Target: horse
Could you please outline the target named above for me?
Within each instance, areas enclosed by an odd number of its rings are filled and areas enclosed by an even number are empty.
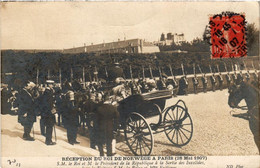
[[[231,85],[229,89],[229,93],[228,104],[231,108],[243,108],[238,106],[238,104],[244,99],[246,103],[247,107],[248,110],[246,119],[250,120],[249,121],[249,127],[254,137],[254,141],[257,146],[259,152],[260,154],[260,145],[259,126],[259,89],[248,83],[243,82],[239,85]]]

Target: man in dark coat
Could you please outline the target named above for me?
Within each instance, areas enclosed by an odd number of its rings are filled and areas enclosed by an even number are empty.
[[[198,79],[196,75],[196,73],[193,78],[192,78],[194,90],[194,93],[197,94],[197,90],[199,82],[198,83]]]
[[[40,108],[41,114],[41,118],[43,121],[43,123],[46,128],[46,132],[45,136],[46,136],[45,144],[48,145],[54,145],[57,143],[53,142],[52,141],[52,137],[53,129],[55,122],[54,105],[54,99],[55,101],[54,95],[54,91],[52,87],[52,85],[53,81],[48,80],[47,83],[48,85],[45,90],[42,96],[42,100]]]
[[[212,91],[215,92],[216,80],[214,72],[212,76],[210,76],[210,78],[212,87]]]
[[[226,74],[227,87],[229,88],[231,84],[231,80],[232,80],[230,75],[229,72]]]
[[[64,121],[65,119],[64,125],[67,130],[67,134],[68,142],[72,145],[81,143],[76,140],[77,136],[77,131],[79,124],[79,115],[78,110],[75,105],[74,98],[74,93],[72,90],[72,88],[68,88],[68,90],[65,95],[66,108],[64,110]]]
[[[27,82],[27,84],[19,91],[18,98],[18,121],[24,128],[24,130],[23,139],[29,141],[34,141],[34,138],[30,136],[30,133],[33,126],[33,123],[36,122],[36,114],[34,110],[34,98],[32,94],[33,87],[35,87],[33,83],[31,82]]]
[[[188,80],[186,76],[186,75],[182,77],[181,77],[179,85],[180,85],[179,92],[179,94],[183,95],[187,95],[188,93]]]
[[[223,78],[221,73],[219,73],[219,75],[217,76],[219,83],[219,87],[221,91],[223,88]]]

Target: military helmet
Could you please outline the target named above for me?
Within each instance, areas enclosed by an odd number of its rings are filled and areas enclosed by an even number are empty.
[[[75,100],[74,97],[74,92],[73,91],[69,91],[68,93],[67,91],[66,98],[71,101]]]

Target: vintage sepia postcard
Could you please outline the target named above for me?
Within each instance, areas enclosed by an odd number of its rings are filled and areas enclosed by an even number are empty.
[[[164,1],[120,2],[54,1],[14,2],[1,1],[0,6],[1,91],[1,167],[6,168],[72,168],[111,168],[135,168],[139,167],[164,168],[194,167],[199,168],[260,168],[259,89],[260,55],[259,42],[260,2],[220,2],[176,2]]]

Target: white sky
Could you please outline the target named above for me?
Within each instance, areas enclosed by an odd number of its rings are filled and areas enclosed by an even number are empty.
[[[1,49],[59,49],[76,47],[81,46],[85,43],[87,45],[105,42],[117,41],[119,39],[123,40],[125,35],[126,39],[140,38],[149,41],[158,41],[162,32],[183,33],[185,34],[185,39],[189,41],[197,37],[201,37],[208,22],[209,14],[217,14],[223,11],[231,11],[239,13],[244,12],[246,16],[246,20],[250,23],[255,23],[259,28],[259,6],[258,2],[137,2],[45,2],[28,2],[16,3],[9,2],[1,4]]]

